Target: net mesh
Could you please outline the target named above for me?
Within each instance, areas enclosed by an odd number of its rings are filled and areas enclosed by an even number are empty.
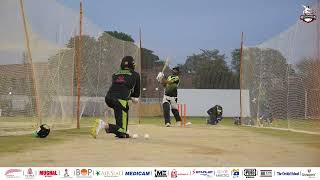
[[[319,20],[308,23],[299,20],[297,23],[278,35],[259,45],[252,47],[244,47],[241,68],[242,66],[241,89],[242,110],[241,114],[243,124],[249,125],[273,127],[303,131],[320,133],[320,84],[319,79],[320,75],[319,36]],[[319,17],[319,3],[312,7],[317,13],[317,17]]]
[[[84,47],[82,47],[81,68],[81,100],[80,111],[81,117],[94,117],[105,118],[106,115],[109,119],[114,120],[113,115],[113,111],[106,106],[104,98],[111,85],[112,75],[114,73],[120,68],[121,59],[125,56],[131,56],[135,59],[136,65],[136,71],[140,73],[141,66],[140,59],[140,48],[133,43],[120,40],[115,38],[107,33],[103,33],[96,39],[88,37],[82,39]],[[129,102],[130,109],[129,112],[130,123],[138,123],[139,119],[139,105],[133,105]],[[85,120],[88,118],[82,118]]]
[[[79,37],[79,23],[80,15],[79,11],[67,8],[55,1],[46,2],[37,0],[23,1],[2,0],[0,4],[0,18],[3,26],[0,30],[0,123],[1,135],[5,135],[29,133],[40,124],[47,124],[53,129],[72,128],[76,127],[77,99],[77,77],[80,77],[81,92],[80,97],[80,125],[85,126],[91,124],[93,118],[109,116],[113,116],[111,110],[106,107],[104,97],[107,92],[111,82],[111,75],[119,69],[122,56],[130,55],[134,57],[139,73],[141,68],[139,47],[135,43],[120,40],[106,33],[87,18],[83,17],[83,30],[80,42]],[[139,105],[131,106],[130,113],[131,118],[138,122],[139,116]],[[80,72],[77,71],[77,58],[80,58]]]

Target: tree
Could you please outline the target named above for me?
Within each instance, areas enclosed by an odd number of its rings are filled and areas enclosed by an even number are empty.
[[[92,37],[87,35],[83,35],[81,39],[81,94],[85,96],[105,96],[105,91],[109,88],[111,80],[112,75],[120,66],[120,59],[127,55],[138,57],[139,51],[139,47],[134,44],[133,38],[129,35],[121,32],[113,31],[106,31],[97,38]],[[142,52],[142,57],[143,55],[141,66],[142,70],[140,71],[144,72],[144,69],[153,69],[157,63],[158,66],[164,63],[159,58],[153,51],[143,47]],[[75,52],[77,57],[77,51],[75,50],[79,42],[79,36],[74,36],[68,41],[67,46],[70,50],[69,51]],[[137,58],[137,62],[141,61]],[[141,82],[145,82],[143,78]],[[76,80],[74,84],[76,86]],[[50,58],[53,59],[58,59],[56,58]],[[147,76],[142,76],[142,78]]]
[[[248,48],[243,49],[242,74],[242,88],[249,91],[249,95],[252,106],[250,106],[252,116],[257,117],[261,115],[261,113],[272,113],[274,117],[280,118],[284,118],[284,115],[287,115],[287,108],[288,75],[287,77],[288,72],[293,73],[295,72],[288,66],[285,57],[278,50],[272,49]]]
[[[93,46],[96,42],[95,38],[87,35],[82,35],[81,38],[82,47],[86,47],[86,45],[89,45],[89,48],[92,44]],[[79,36],[74,36],[76,37],[71,37],[68,42],[66,46],[68,47],[66,48],[74,48],[79,39]]]
[[[105,96],[105,91],[109,88],[111,81],[112,73],[120,67],[120,60],[126,55],[136,55],[139,50],[137,46],[133,44],[133,40],[130,35],[121,32],[113,31],[106,31],[97,38],[92,37],[84,34],[81,38],[81,74],[80,78],[81,84],[81,94],[84,96]],[[75,52],[75,57],[77,56],[77,52],[76,48],[79,43],[79,36],[74,36],[68,41],[67,46],[70,50]],[[76,72],[76,69],[73,71]],[[76,86],[76,83],[73,84]]]
[[[300,93],[303,97],[303,104],[308,106],[303,108],[307,110],[307,112],[304,111],[303,114],[313,118],[315,117],[319,117],[320,115],[320,109],[318,108],[313,108],[315,107],[319,107],[320,105],[320,97],[319,95],[320,89],[319,90],[320,85],[320,78],[319,80],[320,72],[320,63],[319,59],[311,58],[305,58],[297,64],[297,75],[301,80],[302,84],[299,88]]]
[[[197,54],[193,54],[192,56],[188,56],[185,64],[181,68],[183,73],[193,74],[193,84],[194,88],[205,89],[230,89],[237,88],[237,86],[234,75],[227,65],[225,60],[226,58],[224,54],[220,54],[219,50],[215,49],[211,50],[201,50],[201,53]]]
[[[231,66],[233,71],[237,73],[235,74],[238,74],[239,76],[240,72],[240,49],[234,49],[231,53],[232,60],[231,61]]]
[[[200,67],[207,64],[210,60],[221,59],[225,60],[225,55],[219,55],[219,51],[217,49],[209,50],[202,50],[201,48],[201,53],[197,54],[192,54],[192,55],[187,57],[185,64],[183,66],[183,71],[190,73],[194,73],[199,70]]]
[[[106,33],[116,38],[121,40],[130,42],[134,42],[133,38],[129,35],[125,33],[116,31],[104,31],[104,33]]]
[[[163,63],[163,61],[160,61],[159,57],[156,55],[155,55],[153,51],[145,48],[142,48],[142,56],[143,56],[142,60],[141,64],[142,62],[142,69],[152,69],[156,63]]]

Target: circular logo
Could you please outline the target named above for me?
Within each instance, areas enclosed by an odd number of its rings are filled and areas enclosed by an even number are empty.
[[[174,168],[171,172],[171,178],[177,178],[177,172]]]
[[[83,176],[87,175],[88,172],[87,169],[83,169],[82,168],[81,173]]]

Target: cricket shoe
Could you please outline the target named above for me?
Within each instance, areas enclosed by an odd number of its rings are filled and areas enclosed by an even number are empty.
[[[170,123],[166,123],[165,126],[167,127],[171,127],[171,124]]]
[[[193,124],[190,122],[188,122],[184,125],[189,126]]]
[[[98,134],[99,134],[100,130],[104,128],[105,126],[105,122],[100,119],[96,119],[92,128],[91,127],[91,132],[89,133],[93,136],[92,137],[96,139]]]

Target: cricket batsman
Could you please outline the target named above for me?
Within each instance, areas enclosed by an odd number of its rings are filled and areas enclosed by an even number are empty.
[[[179,84],[180,80],[179,79],[179,67],[174,67],[172,70],[172,75],[171,75],[166,79],[164,79],[164,75],[163,72],[159,72],[159,73],[156,79],[165,87],[165,89],[162,107],[163,105],[163,113],[166,127],[170,127],[171,126],[170,117],[170,107],[173,114],[176,120],[176,125],[179,126],[181,125],[181,118],[179,114],[177,101],[177,97],[178,93],[177,91]]]
[[[105,98],[105,101],[108,106],[114,110],[114,117],[115,115],[116,124],[108,124],[107,119],[104,121],[99,119],[95,121],[94,125],[91,130],[91,134],[95,139],[101,129],[105,129],[106,133],[111,133],[115,134],[119,138],[131,138],[127,132],[128,126],[128,117],[129,109],[128,102],[130,99],[134,103],[138,103],[140,94],[140,74],[134,71],[135,67],[135,63],[133,57],[129,56],[125,56],[122,60],[120,70],[113,74],[112,79],[112,84]]]

